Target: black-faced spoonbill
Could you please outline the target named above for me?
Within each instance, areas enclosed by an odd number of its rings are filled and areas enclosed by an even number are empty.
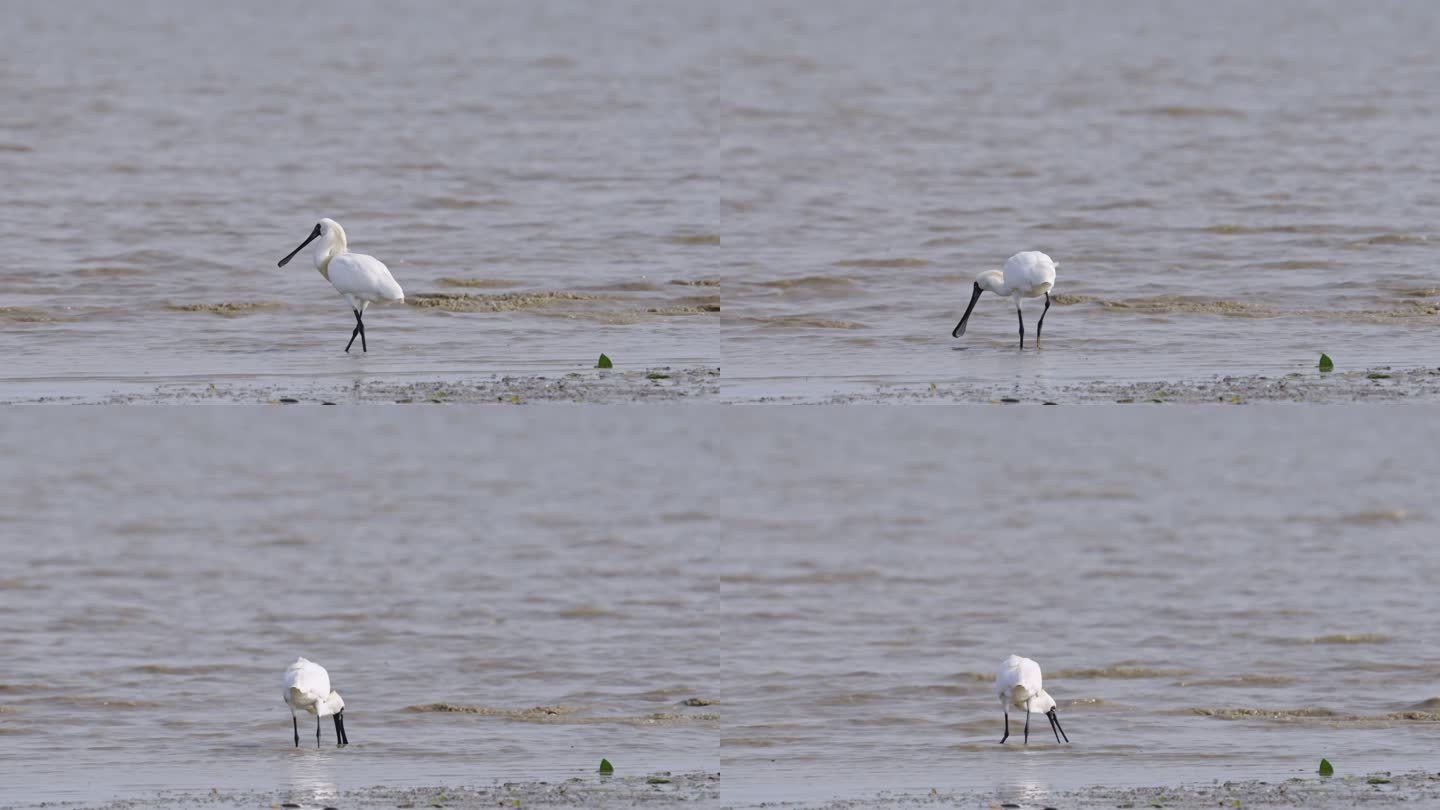
[[[299,745],[298,722],[295,715],[297,710],[306,711],[317,717],[317,749],[320,745],[320,719],[326,716],[333,716],[338,746],[348,745],[343,720],[344,701],[337,692],[332,691],[327,671],[321,666],[300,656],[286,671],[284,698],[292,713],[295,747]]]
[[[1000,743],[1004,745],[1009,735],[1008,709],[1013,706],[1026,712],[1026,719],[1024,731],[1024,740],[1027,745],[1030,713],[1039,712],[1046,714],[1059,743],[1064,732],[1058,720],[1055,701],[1042,687],[1042,674],[1039,665],[1033,660],[1012,654],[1004,662],[997,675],[996,687],[1005,715],[1005,732]],[[1064,740],[1068,744],[1068,734]]]
[[[1025,331],[1020,306],[1021,298],[1045,296],[1045,306],[1036,329],[1036,345],[1038,349],[1044,316],[1050,305],[1049,291],[1053,288],[1058,264],[1042,251],[1024,251],[1013,255],[1005,263],[1002,270],[990,270],[979,273],[974,283],[972,297],[960,321],[952,332],[952,337],[957,338],[965,333],[967,321],[982,292],[988,290],[996,294],[1013,300],[1019,321],[1020,348],[1023,348]]]
[[[325,217],[319,221],[305,241],[279,262],[277,266],[283,267],[301,250],[317,238],[321,239],[314,252],[314,262],[318,270],[350,304],[356,319],[356,324],[345,350],[348,354],[357,333],[362,341],[362,352],[368,352],[362,315],[369,304],[379,302],[404,302],[403,291],[384,264],[372,256],[347,252],[347,241],[345,232],[337,222]]]

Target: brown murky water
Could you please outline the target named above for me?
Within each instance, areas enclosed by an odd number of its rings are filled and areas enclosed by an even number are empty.
[[[1433,769],[1433,751],[1440,740],[1440,648],[1431,641],[1430,595],[1440,569],[1434,549],[1436,454],[1440,433],[1427,407],[1280,407],[1262,409],[976,406],[897,408],[747,411],[728,434],[747,471],[726,493],[720,583],[726,656],[722,750],[726,800],[740,803],[874,796],[878,791],[975,791],[1035,808],[1055,803],[1054,792],[1091,785],[1158,785],[1313,776],[1320,756],[1343,764],[1342,774]],[[998,665],[1011,651],[1038,660],[1072,744],[1057,747],[1043,717],[1026,747],[1014,712],[1010,744],[999,746],[1004,719],[992,686]]]
[[[1440,9],[1427,2],[1153,2],[1117,0],[1069,5],[841,0],[823,3],[730,4],[726,17],[738,33],[722,52],[721,69],[729,79],[717,116],[727,121],[721,146],[725,268],[724,391],[732,400],[771,395],[813,396],[902,384],[1056,386],[1094,381],[1187,380],[1311,370],[1321,352],[1345,356],[1349,368],[1436,366],[1440,200],[1430,180],[1440,168],[1433,140],[1440,66],[1426,43],[1440,32]],[[1044,250],[1061,263],[1042,352],[1017,353],[1014,308],[990,294],[981,298],[964,339],[950,338],[976,275],[1022,249]],[[1024,305],[1031,339],[1042,304]]]
[[[5,237],[0,244],[0,394],[51,395],[188,381],[260,383],[288,379],[396,382],[584,370],[604,351],[622,368],[719,366],[717,173],[699,160],[713,137],[697,118],[712,76],[696,61],[707,43],[703,6],[620,0],[592,8],[554,2],[507,5],[357,2],[265,3],[204,9],[166,0],[133,6],[20,4],[6,11],[6,46],[0,53],[0,151]],[[304,257],[281,270],[274,266],[325,215],[346,227],[352,249],[384,260],[407,293],[407,306],[376,307],[366,316],[370,353],[342,353],[353,322],[346,305]]]
[[[432,409],[396,423],[394,408],[288,409],[234,407],[159,411],[12,409],[0,429],[0,621],[5,628],[0,670],[0,804],[153,796],[156,790],[275,789],[321,807],[340,791],[375,786],[471,784],[592,776],[602,756],[614,762],[618,776],[717,771],[719,727],[713,481],[700,474],[715,452],[707,436],[680,407],[666,421],[639,409],[512,409],[494,413]],[[323,664],[346,701],[348,748],[338,751],[328,722],[318,751],[313,744],[314,723],[301,719],[302,748],[295,750],[281,685],[284,670],[298,654]]]

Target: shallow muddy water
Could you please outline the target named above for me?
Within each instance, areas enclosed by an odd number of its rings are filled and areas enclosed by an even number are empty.
[[[0,622],[6,627],[0,675],[0,804],[152,796],[157,790],[273,790],[321,805],[343,790],[593,777],[602,756],[614,762],[617,777],[717,771],[719,722],[713,525],[706,479],[697,473],[712,451],[685,408],[668,409],[669,420],[635,409],[508,410],[480,420],[457,411],[415,410],[400,428],[394,408],[290,409],[231,407],[156,411],[12,409],[0,429]],[[324,665],[346,702],[347,748],[337,750],[328,720],[317,751],[314,720],[302,715],[298,751],[282,694],[283,671],[300,654]]]
[[[1192,380],[1239,374],[1277,375],[1312,368],[1321,351],[1345,358],[1346,368],[1436,366],[1440,199],[1428,179],[1440,169],[1432,140],[1440,67],[1424,43],[1440,31],[1440,8],[1425,2],[1154,3],[1119,0],[1075,5],[836,1],[732,6],[745,36],[723,52],[730,85],[720,113],[729,121],[721,146],[725,272],[724,366],[729,397],[818,396],[876,383],[1051,387],[1096,381]],[[1027,248],[1045,251],[1061,263],[1041,351],[1018,352],[1013,306],[989,293],[981,298],[962,340],[949,336],[969,299],[974,275]],[[1023,307],[1031,340],[1044,302],[1028,299]]]
[[[747,475],[726,494],[720,585],[726,657],[722,754],[727,802],[874,797],[880,791],[985,793],[992,800],[1042,807],[1060,791],[1095,785],[1169,785],[1312,776],[1322,755],[1343,766],[1339,773],[1431,770],[1440,731],[1440,655],[1429,630],[1430,585],[1440,576],[1433,485],[1440,471],[1431,449],[1440,438],[1428,408],[1344,407],[1277,406],[1263,409],[955,406],[895,409],[743,410],[731,451],[748,460]],[[1012,738],[1002,747],[1003,715],[992,684],[1000,662],[1012,651],[1038,660],[1072,744],[1058,746],[1042,716],[1021,745],[1022,716],[1012,712]]]
[[[493,374],[562,373],[591,367],[603,351],[621,368],[718,366],[717,179],[700,159],[710,138],[696,111],[707,77],[696,61],[708,42],[702,7],[618,0],[582,10],[567,3],[501,4],[267,3],[206,9],[165,0],[129,6],[21,4],[8,11],[0,75],[0,169],[5,236],[0,246],[0,397],[42,389],[52,395],[165,383],[303,379],[319,381],[451,379]],[[407,294],[407,305],[374,307],[366,315],[369,353],[342,352],[354,322],[347,305],[314,269],[308,250],[283,270],[275,266],[326,215],[345,226],[352,249],[384,260]]]

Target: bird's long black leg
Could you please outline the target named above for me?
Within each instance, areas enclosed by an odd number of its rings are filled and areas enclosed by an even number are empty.
[[[1026,720],[1025,724],[1024,733],[1024,744],[1028,745],[1028,732],[1030,720],[1030,713],[1027,706]]]
[[[321,726],[320,721],[321,719],[317,712],[317,727],[316,734],[317,746],[317,750],[320,746],[321,734]]]
[[[1043,329],[1043,321],[1045,314],[1050,306],[1050,297],[1047,290],[1045,294],[1045,305],[1042,311],[1042,315],[1037,326],[1036,347],[1039,348],[1041,332]]]
[[[298,727],[298,721],[292,712],[292,723],[294,730],[294,739],[295,747],[299,748],[298,747],[299,742]]]
[[[368,349],[366,345],[365,330],[361,313],[357,313],[357,319],[358,327],[362,344],[362,352],[368,353]]]
[[[1004,713],[1005,723],[1005,731],[999,744],[1004,744],[1008,738],[1010,732],[1008,720],[1008,709]]]
[[[349,352],[354,340],[357,335],[361,334],[362,330],[362,326],[360,318],[360,314],[358,309],[352,309],[356,317],[357,324],[345,349],[346,354]],[[362,351],[364,348],[363,336],[362,338]]]
[[[1019,321],[1019,327],[1020,347],[1023,351],[1024,336],[1025,332],[1023,324],[1023,316],[1017,302],[1017,317]],[[1027,724],[1028,722],[1028,715],[1027,717]]]

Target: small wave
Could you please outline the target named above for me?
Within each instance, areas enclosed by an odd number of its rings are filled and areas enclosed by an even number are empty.
[[[1058,679],[1066,678],[1079,679],[1134,679],[1157,678],[1178,678],[1189,674],[1188,670],[1124,666],[1111,666],[1111,667],[1058,670],[1051,677]]]
[[[224,664],[192,666],[173,666],[157,664],[146,664],[133,667],[127,671],[144,674],[167,675],[207,675],[226,670],[239,671],[241,667]]]
[[[1323,260],[1275,260],[1277,261],[1261,262],[1251,265],[1255,270],[1307,270],[1334,269],[1343,266],[1338,262]]]
[[[1209,314],[1256,318],[1275,317],[1286,313],[1264,306],[1235,301],[1194,299],[1180,296],[1158,296],[1153,298],[1113,300],[1084,295],[1070,295],[1059,294],[1051,296],[1052,303],[1064,305],[1087,303],[1095,304],[1106,310],[1152,314]]]
[[[1047,222],[1037,223],[1034,227],[1041,230],[1068,231],[1103,231],[1114,227],[1114,223],[1109,221],[1091,220],[1071,217]]]
[[[1401,297],[1416,298],[1424,298],[1440,296],[1440,288],[1434,287],[1426,287],[1422,288],[1406,288],[1393,290],[1394,294]]]
[[[777,741],[769,738],[739,738],[726,736],[721,742],[722,746],[728,749],[739,748],[771,748],[781,743]]]
[[[444,196],[436,196],[417,202],[417,208],[433,210],[458,210],[504,208],[512,206],[512,202],[505,199],[488,198],[484,199]]]
[[[551,718],[561,718],[579,711],[576,707],[558,706],[540,706],[523,709],[508,709],[477,705],[446,703],[431,703],[408,706],[404,711],[424,713],[455,713],[488,716],[507,717],[512,719],[533,721]]]
[[[11,577],[9,578],[0,578],[0,591],[11,590],[25,590],[32,591],[45,590],[49,588],[45,583],[35,582],[19,577]],[[1,684],[0,689],[5,688]]]
[[[1297,679],[1289,676],[1273,675],[1241,675],[1229,678],[1187,681],[1181,681],[1178,685],[1184,687],[1262,687],[1283,686],[1295,683]]]
[[[205,312],[230,317],[236,317],[260,311],[280,309],[285,306],[277,302],[221,302],[219,303],[183,304],[166,304],[165,308],[172,311],[181,312]]]
[[[559,618],[570,619],[603,619],[618,618],[623,615],[606,609],[591,605],[585,605],[566,609],[556,614]]]
[[[465,288],[505,288],[522,286],[523,282],[499,279],[465,279],[450,277],[442,277],[435,282],[442,286]]]
[[[1388,635],[1376,633],[1359,633],[1357,634],[1330,634],[1312,638],[1294,639],[1276,639],[1275,643],[1299,645],[1350,645],[1383,644],[1388,643],[1391,639]]]
[[[799,328],[839,329],[843,330],[868,328],[863,324],[842,320],[818,318],[807,316],[779,316],[770,318],[755,317],[739,319],[737,321],[753,324],[763,328],[788,329]]]
[[[1156,117],[1185,119],[1196,118],[1220,118],[1239,119],[1245,117],[1245,113],[1239,110],[1223,107],[1178,105],[1166,105],[1161,106],[1142,108],[1133,108],[1120,111],[1125,115],[1151,116]]]
[[[576,67],[578,63],[573,59],[567,56],[561,55],[550,55],[535,60],[531,63],[533,66],[552,69],[568,69]]]
[[[706,234],[683,234],[671,236],[666,240],[674,244],[687,245],[712,245],[717,246],[721,244],[721,238],[719,234],[704,233]]]
[[[713,313],[717,313],[721,311],[720,303],[707,303],[696,305],[681,305],[646,309],[646,313],[670,316],[683,315],[691,315]]]
[[[667,712],[660,712],[637,716],[576,716],[580,709],[563,706],[544,706],[519,710],[473,705],[442,703],[407,706],[404,711],[468,714],[504,718],[520,722],[531,722],[549,724],[593,725],[618,724],[637,726],[670,725],[681,725],[699,722],[704,723],[717,722],[721,716],[711,713],[698,713],[694,714]]]
[[[1326,718],[1339,718],[1343,716],[1329,709],[1321,707],[1305,707],[1296,709],[1221,708],[1192,708],[1190,711],[1197,715],[1228,720],[1255,718],[1276,720]]]
[[[28,307],[0,307],[0,322],[19,323],[42,323],[56,320],[53,316],[44,310]]]
[[[446,293],[419,293],[406,296],[406,304],[418,308],[436,309],[453,312],[507,312],[555,306],[567,302],[609,300],[601,296],[557,291],[547,291],[534,293],[508,293],[489,295]]]
[[[759,282],[757,286],[785,290],[801,290],[806,289],[825,290],[847,288],[852,288],[857,285],[857,281],[850,278],[827,276],[804,276],[806,277]]]
[[[1101,202],[1089,205],[1079,206],[1079,210],[1096,211],[1104,211],[1134,209],[1148,209],[1155,208],[1156,204],[1149,199],[1122,199],[1105,202]]]
[[[1343,524],[1364,526],[1369,525],[1395,524],[1411,520],[1419,516],[1400,509],[1374,510],[1351,513],[1340,516],[1336,521]]]
[[[877,259],[871,258],[842,260],[834,262],[834,266],[843,267],[872,268],[903,268],[928,266],[932,263],[926,259],[902,257],[903,258]]]
[[[120,710],[160,708],[163,704],[151,701],[127,700],[119,700],[100,697],[72,695],[63,695],[50,698],[45,698],[37,701],[43,705],[59,705],[99,709]]]
[[[1427,236],[1421,235],[1394,233],[1385,233],[1367,239],[1349,243],[1347,247],[1360,247],[1380,245],[1402,245],[1425,244],[1430,241]]]
[[[692,280],[676,279],[668,282],[673,285],[708,287],[718,287],[722,285],[719,279],[698,279]]]
[[[1219,235],[1255,235],[1278,234],[1332,235],[1345,228],[1328,224],[1298,225],[1254,226],[1248,226],[1232,224],[1218,224],[1198,229],[1203,233]]]
[[[1440,720],[1440,714],[1429,711],[1412,710],[1373,715],[1342,714],[1323,707],[1308,707],[1276,710],[1240,707],[1242,708],[1194,708],[1189,711],[1197,715],[1226,720],[1238,720],[1255,719],[1283,722],[1295,722],[1318,721],[1330,726],[1365,727],[1382,727],[1398,722],[1417,722],[1432,723]]]

